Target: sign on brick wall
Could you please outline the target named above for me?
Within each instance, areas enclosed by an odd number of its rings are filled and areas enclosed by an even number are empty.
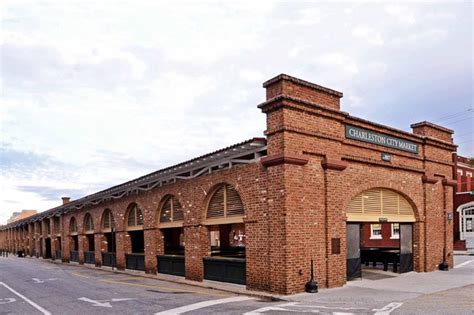
[[[399,150],[412,153],[418,153],[418,144],[399,138],[390,136],[362,128],[349,125],[345,125],[345,134],[346,138],[357,140],[370,143],[387,147]]]

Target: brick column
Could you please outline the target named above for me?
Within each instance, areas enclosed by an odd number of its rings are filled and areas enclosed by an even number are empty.
[[[81,233],[81,234],[78,235],[78,250],[79,260],[79,264],[84,264],[84,245],[86,240],[85,239],[85,235]]]
[[[95,245],[94,243],[95,253],[95,266],[97,267],[101,267],[102,265],[102,252],[104,243],[103,238],[104,240],[104,234],[102,233],[95,233],[94,235],[94,239]]]
[[[209,231],[207,226],[199,225],[189,225],[184,227],[185,251],[185,260],[186,280],[202,281],[204,277],[203,257],[210,255]]]
[[[57,237],[56,232],[54,228],[54,217],[49,220],[50,225],[51,245],[51,258],[53,261],[56,260],[56,250],[57,246],[56,245]]]
[[[344,186],[343,171],[348,165],[338,158],[330,159],[326,158],[321,164],[325,170],[324,176],[325,186],[325,221],[326,271],[326,287],[337,287],[346,284],[346,254],[345,250],[340,250],[346,248],[346,224],[345,209],[343,209]],[[339,245],[339,253],[336,252],[336,248],[332,248],[333,241],[335,246]]]
[[[154,228],[144,230],[145,254],[145,273],[156,274],[157,272],[157,259],[158,251],[157,253],[158,244],[162,241],[160,229]]]
[[[118,270],[125,270],[125,234],[128,232],[122,231],[118,231],[114,234],[116,234],[116,266]]]

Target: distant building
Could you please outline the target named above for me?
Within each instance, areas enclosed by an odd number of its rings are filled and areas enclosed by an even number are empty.
[[[20,212],[14,212],[11,217],[7,220],[7,224],[13,223],[14,222],[31,216],[37,214],[37,211],[35,210],[23,210]]]
[[[456,162],[457,190],[454,197],[454,250],[466,250],[465,241],[467,237],[474,237],[474,178],[473,180],[474,168],[472,159],[460,156],[456,156]]]

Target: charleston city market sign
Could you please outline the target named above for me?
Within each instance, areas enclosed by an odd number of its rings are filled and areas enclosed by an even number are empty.
[[[399,138],[386,135],[366,129],[349,125],[345,125],[345,134],[346,138],[362,141],[391,148],[412,153],[418,153],[418,144]]]

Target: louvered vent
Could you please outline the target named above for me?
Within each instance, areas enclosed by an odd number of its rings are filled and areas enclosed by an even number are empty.
[[[211,198],[208,206],[207,213],[207,218],[222,218],[230,216],[242,216],[244,213],[244,209],[242,201],[238,193],[235,188],[229,185],[221,185],[215,192]]]
[[[215,218],[224,217],[224,211],[225,213],[224,206],[224,202],[225,186],[223,185],[217,189],[213,195],[209,203],[207,211],[207,218]]]
[[[93,221],[91,215],[89,214],[87,214],[84,221],[85,221],[84,227],[85,225],[85,231],[93,231],[94,229]]]
[[[161,223],[168,222],[172,222],[172,197],[169,197],[164,203],[161,210],[160,215],[160,221]]]
[[[228,185],[226,187],[226,206],[227,204],[226,212],[226,216],[244,215],[244,210],[242,202],[240,197],[238,193],[232,186]]]
[[[392,190],[378,188],[365,191],[359,194],[352,199],[348,207],[347,212],[348,221],[377,221],[382,218],[386,219],[390,222],[414,222],[415,220],[414,211],[410,203],[401,195]]]
[[[160,213],[160,223],[174,222],[178,221],[182,221],[184,220],[183,209],[181,205],[175,196],[170,196],[165,199],[165,201],[162,206]]]
[[[75,218],[72,218],[70,224],[70,232],[73,233],[77,232],[77,224]]]
[[[178,200],[174,197],[173,198],[173,219],[174,223],[176,221],[180,221],[184,220],[183,208],[182,207]]]

